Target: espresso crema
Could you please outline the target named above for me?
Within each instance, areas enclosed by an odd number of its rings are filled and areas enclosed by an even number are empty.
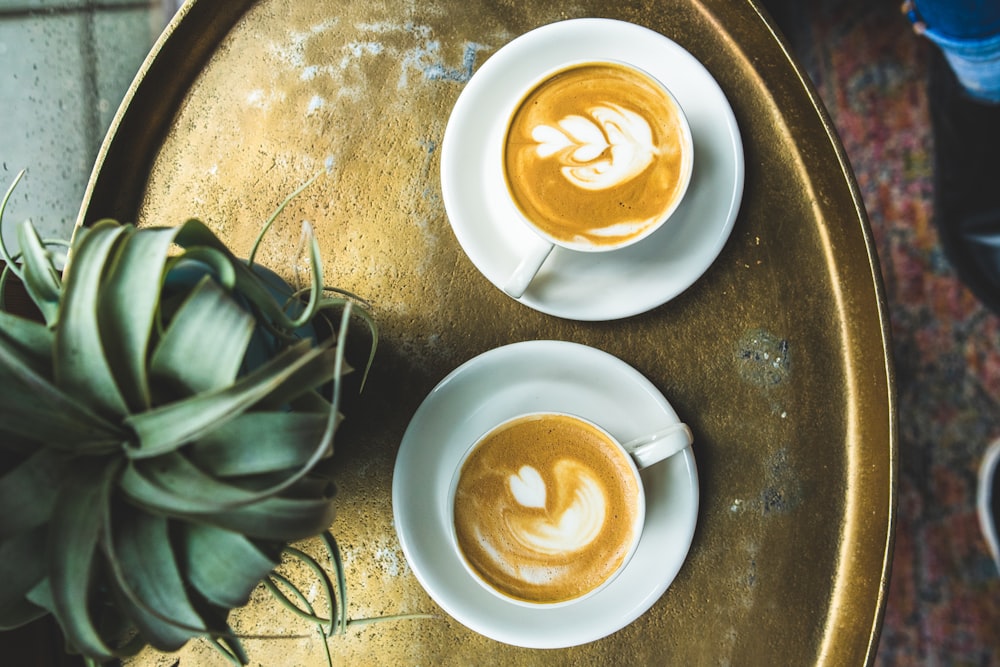
[[[627,456],[596,427],[567,415],[533,415],[507,423],[485,437],[466,460],[459,474],[454,501],[454,522],[458,544],[467,563],[485,582],[506,596],[533,603],[553,603],[574,599],[600,586],[620,568],[637,538],[640,488]]]
[[[672,96],[656,81],[636,69],[616,63],[588,63],[569,67],[552,75],[529,92],[512,114],[503,145],[503,163],[508,192],[525,217],[544,233],[566,243],[597,247],[624,244],[654,228],[674,207],[687,186],[693,152],[685,122]]]

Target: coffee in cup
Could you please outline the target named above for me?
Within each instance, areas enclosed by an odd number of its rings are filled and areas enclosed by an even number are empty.
[[[682,199],[689,185],[693,163],[693,147],[690,129],[682,109],[669,90],[649,74],[620,62],[587,62],[570,65],[549,74],[531,88],[512,111],[503,140],[502,159],[506,189],[524,220],[548,245],[528,250],[505,291],[519,298],[555,244],[580,252],[620,249],[647,237],[669,218]]]
[[[677,423],[661,432],[624,446],[599,426],[581,418],[563,413],[534,413],[513,418],[488,431],[470,449],[457,471],[452,486],[452,521],[457,549],[468,570],[486,589],[513,602],[530,605],[563,604],[586,597],[610,582],[624,567],[637,546],[645,516],[645,498],[637,468],[681,451],[692,442],[689,428]],[[626,449],[629,445],[646,453],[637,455]]]

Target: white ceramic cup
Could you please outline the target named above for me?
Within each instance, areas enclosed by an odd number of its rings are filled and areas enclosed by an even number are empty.
[[[468,574],[483,588],[501,599],[514,604],[532,608],[554,608],[577,603],[594,595],[608,586],[624,570],[639,544],[645,520],[645,496],[640,471],[684,451],[693,444],[693,436],[690,427],[683,423],[674,423],[652,433],[622,443],[598,424],[579,416],[560,412],[546,411],[517,415],[498,424],[479,437],[468,449],[458,464],[453,475],[448,497],[449,523],[451,546]],[[524,600],[505,593],[486,580],[467,560],[460,545],[455,524],[456,491],[465,463],[486,439],[513,423],[532,418],[549,416],[570,418],[597,430],[607,442],[619,449],[632,472],[636,491],[636,518],[631,533],[631,540],[626,555],[618,567],[599,584],[587,591],[570,599],[551,602],[539,602]]]
[[[585,239],[567,240],[558,238],[548,233],[532,220],[515,204],[511,207],[521,220],[534,234],[521,250],[521,259],[513,272],[503,285],[503,290],[513,298],[520,298],[524,293],[556,246],[572,251],[598,253],[616,250],[635,244],[647,238],[662,227],[671,217],[682,201],[690,183],[693,169],[694,149],[690,127],[682,107],[672,93],[662,82],[643,70],[629,63],[609,61],[590,61],[563,64],[534,80],[512,106],[507,116],[506,127],[501,140],[506,144],[511,122],[525,98],[537,88],[561,72],[588,65],[605,64],[630,70],[655,86],[669,102],[675,112],[683,158],[678,176],[676,193],[652,224],[646,225],[642,232],[615,243],[589,243]],[[500,167],[505,180],[495,186],[504,189],[503,195],[513,202],[505,166]]]

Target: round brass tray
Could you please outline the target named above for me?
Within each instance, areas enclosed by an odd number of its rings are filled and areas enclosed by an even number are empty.
[[[362,626],[328,642],[340,664],[869,664],[873,661],[888,583],[896,487],[896,404],[882,285],[865,213],[842,148],[817,97],[754,2],[668,0],[654,2],[498,3],[476,0],[350,2],[325,0],[200,0],[186,4],[150,54],[117,115],[94,170],[78,223],[109,217],[146,224],[173,224],[193,215],[207,222],[239,253],[246,253],[262,222],[288,194],[326,164],[333,168],[287,207],[258,259],[291,278],[296,270],[302,220],[311,221],[323,246],[327,281],[370,299],[383,335],[372,376],[362,395],[351,401],[337,441],[339,515],[332,528],[343,548],[352,618],[414,612],[436,613],[438,617]],[[698,528],[688,557],[671,587],[647,614],[607,639],[557,651],[524,650],[481,637],[444,615],[423,591],[404,560],[393,527],[390,494],[394,458],[406,424],[428,391],[451,370],[484,350],[527,339],[569,340],[609,351],[651,379],[695,432],[701,495]],[[616,18],[645,25],[676,41],[704,63],[725,91],[737,118],[745,148],[746,180],[741,212],[727,246],[708,272],[677,298],[646,314],[612,322],[575,322],[543,315],[508,298],[492,286],[461,252],[440,199],[438,150],[450,109],[472,72],[502,44],[539,25],[581,16]],[[306,624],[256,598],[232,622],[245,635],[304,635],[286,640],[249,639],[244,642],[254,664],[326,664],[321,640]],[[143,652],[133,664],[226,664],[202,643],[194,642],[175,657]]]

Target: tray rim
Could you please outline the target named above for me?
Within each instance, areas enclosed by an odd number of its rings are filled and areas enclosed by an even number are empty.
[[[142,197],[140,184],[145,183],[154,160],[151,148],[166,135],[169,123],[191,85],[222,39],[259,0],[231,0],[222,4],[208,0],[187,0],[164,29],[126,92],[98,151],[74,226],[74,231],[106,217],[127,221],[135,215]],[[876,591],[864,652],[864,664],[871,665],[875,661],[888,595],[897,520],[899,448],[897,381],[893,358],[889,309],[878,256],[865,205],[837,130],[813,83],[796,59],[789,44],[758,0],[745,0],[746,10],[763,24],[763,30],[752,38],[776,43],[790,70],[796,91],[805,95],[809,112],[815,114],[818,122],[810,128],[812,144],[818,142],[833,153],[841,187],[845,185],[853,206],[852,219],[861,234],[870,274],[864,278],[865,287],[874,290],[872,295],[881,342],[879,386],[884,384],[887,415],[883,468],[868,476],[866,482],[879,485],[885,493],[879,519],[884,519],[885,539],[880,545],[867,545],[881,554],[881,568],[873,585]],[[829,613],[823,633],[824,638],[817,657],[820,664],[826,664],[838,654],[830,644],[837,637],[838,615]],[[688,0],[708,14],[725,10],[742,11],[728,6],[728,0]],[[837,569],[832,600],[835,607],[851,581]],[[858,557],[849,551],[852,545],[841,539],[839,562]],[[165,90],[159,79],[168,77],[167,71],[185,74]],[[860,336],[843,331],[845,342]],[[105,205],[98,214],[94,209],[98,203]],[[185,68],[175,67],[178,61],[185,61]],[[155,107],[170,109],[170,113],[159,112]],[[136,155],[145,157],[137,165]],[[161,101],[151,106],[150,98]],[[141,140],[128,141],[122,136]]]

